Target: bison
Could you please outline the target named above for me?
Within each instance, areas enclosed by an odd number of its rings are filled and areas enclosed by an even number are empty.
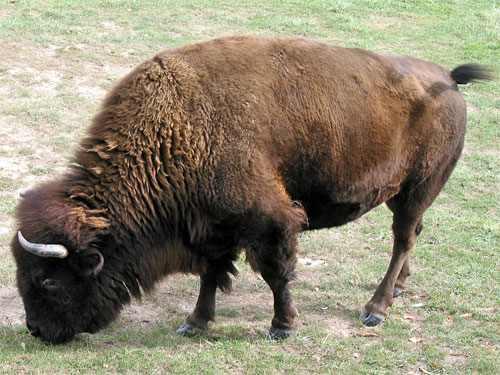
[[[16,213],[19,229],[11,244],[17,267],[17,285],[25,306],[27,327],[33,335],[52,343],[65,343],[81,332],[95,332],[112,322],[125,304],[151,290],[165,276],[176,272],[198,274],[201,280],[197,305],[177,332],[185,334],[204,329],[214,319],[216,289],[231,290],[231,276],[237,272],[233,264],[242,250],[253,270],[260,272],[274,295],[274,313],[269,336],[283,339],[296,329],[296,311],[289,289],[296,262],[296,235],[299,231],[341,226],[385,202],[393,213],[394,252],[386,274],[360,315],[364,325],[372,326],[380,323],[410,273],[409,252],[422,228],[422,216],[444,186],[461,154],[466,126],[466,105],[456,85],[490,77],[487,68],[469,63],[450,71],[433,63],[398,55],[381,55],[359,49],[343,48],[303,39],[270,38],[239,36],[226,37],[161,52],[138,66],[111,90],[75,153],[74,161],[62,177],[25,193]]]

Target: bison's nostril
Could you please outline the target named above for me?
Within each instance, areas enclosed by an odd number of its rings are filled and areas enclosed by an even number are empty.
[[[31,334],[36,337],[39,337],[40,335],[40,329],[39,331],[38,327],[34,326],[31,324],[27,322],[27,327],[30,333]]]

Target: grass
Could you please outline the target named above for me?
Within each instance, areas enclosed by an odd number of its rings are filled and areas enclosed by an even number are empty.
[[[316,267],[301,266],[293,291],[300,313],[298,335],[280,343],[264,338],[272,315],[272,296],[266,284],[240,259],[234,294],[218,296],[218,320],[207,333],[192,338],[178,337],[174,332],[195,304],[198,286],[196,277],[173,276],[159,286],[157,293],[131,305],[111,327],[93,335],[83,334],[66,346],[48,346],[31,337],[23,325],[22,303],[15,293],[15,266],[8,247],[15,229],[13,216],[20,191],[59,175],[71,159],[72,150],[90,122],[107,90],[137,63],[161,49],[228,34],[245,33],[260,35],[304,36],[334,44],[371,49],[381,53],[400,53],[434,61],[450,68],[466,62],[477,62],[499,68],[500,44],[500,4],[495,0],[310,0],[174,1],[85,1],[21,1],[0,3],[0,244],[0,374],[82,373],[261,374],[344,374],[415,374],[424,372],[454,374],[500,374],[500,192],[500,81],[461,87],[470,110],[465,152],[445,189],[425,215],[425,227],[412,253],[412,273],[406,293],[391,307],[388,318],[379,328],[364,328],[356,317],[388,266],[392,239],[390,211],[381,206],[354,223],[337,229],[303,233],[299,237],[300,255],[326,262]]]

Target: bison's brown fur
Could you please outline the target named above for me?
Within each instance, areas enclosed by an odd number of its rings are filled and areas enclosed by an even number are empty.
[[[66,341],[80,331],[93,331],[106,325],[131,298],[151,289],[157,281],[171,272],[190,272],[202,276],[199,302],[181,332],[204,327],[214,316],[215,286],[228,291],[238,251],[244,248],[251,266],[260,272],[273,290],[276,305],[271,334],[281,336],[293,329],[296,312],[287,288],[295,267],[295,234],[305,227],[312,229],[343,225],[386,201],[394,214],[395,251],[389,271],[364,311],[365,324],[377,324],[391,303],[394,287],[401,288],[409,272],[408,253],[421,227],[421,216],[443,187],[462,151],[466,120],[465,104],[449,71],[437,65],[404,56],[384,56],[357,49],[347,49],[301,39],[231,37],[164,51],[143,63],[113,87],[79,148],[70,172],[61,179],[27,193],[18,210],[20,231],[32,242],[65,244],[69,251],[68,259],[40,259],[22,250],[15,239],[12,246],[18,265],[18,284],[26,306],[28,323],[33,332],[52,342]],[[40,283],[48,278],[62,282],[58,291],[49,295]],[[99,253],[104,257],[104,267],[96,269]],[[465,73],[465,80],[479,77]]]

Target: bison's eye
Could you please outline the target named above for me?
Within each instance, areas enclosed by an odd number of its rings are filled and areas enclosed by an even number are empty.
[[[56,291],[60,289],[60,282],[59,280],[47,278],[41,283],[42,287],[49,291]]]

